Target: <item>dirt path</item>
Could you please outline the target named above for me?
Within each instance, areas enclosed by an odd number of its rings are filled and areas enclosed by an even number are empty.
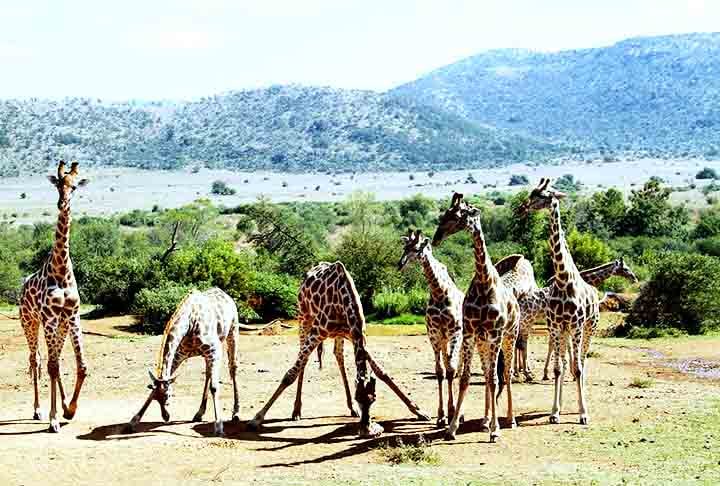
[[[449,482],[469,478],[504,482],[523,478],[550,479],[564,476],[566,469],[591,474],[612,467],[621,470],[632,466],[611,465],[607,457],[551,453],[554,440],[583,432],[577,424],[575,388],[571,381],[566,382],[566,411],[559,426],[550,426],[547,422],[552,387],[549,383],[517,384],[514,391],[519,429],[504,430],[500,444],[488,445],[488,434],[478,431],[482,405],[481,377],[474,376],[466,414],[467,420],[455,442],[444,442],[432,422],[418,422],[386,387],[381,384],[373,413],[389,433],[380,439],[356,440],[356,420],[347,416],[339,374],[331,358],[321,374],[314,363],[309,363],[304,391],[303,420],[289,421],[295,388],[289,389],[269,412],[267,424],[260,433],[246,432],[244,424],[226,424],[226,438],[211,438],[211,425],[185,422],[197,411],[204,371],[200,360],[189,360],[180,374],[171,407],[171,423],[162,423],[157,406],[153,404],[136,434],[124,435],[120,430],[138,409],[146,395],[147,369],[154,364],[160,337],[138,337],[126,331],[130,318],[85,322],[87,350],[90,372],[75,421],[64,423],[58,436],[45,433],[46,424],[30,421],[32,393],[27,370],[27,350],[18,322],[0,318],[0,404],[0,484],[39,484],[51,478],[53,484],[126,484],[134,480],[156,484],[197,484],[209,482],[269,483],[340,482],[375,482],[392,484],[400,478],[417,483],[433,483],[439,478]],[[688,394],[697,399],[717,393],[716,385],[661,377],[654,388],[638,391],[627,386],[634,377],[645,376],[654,359],[641,351],[599,343],[595,347],[598,356],[590,361],[589,400],[593,427],[623,429],[662,417],[669,407],[686,404]],[[242,419],[248,420],[270,395],[297,352],[297,337],[291,336],[241,336],[239,374]],[[436,409],[436,388],[433,359],[425,336],[369,337],[370,350],[408,394],[434,417]],[[414,442],[421,434],[428,438],[439,458],[439,466],[390,466],[376,449],[393,437]],[[533,367],[540,376],[546,341],[535,337],[530,342]],[[67,346],[62,376],[67,384],[74,382],[74,361]],[[221,401],[224,416],[229,417],[231,391],[224,371]],[[49,394],[44,376],[41,405],[47,411]]]

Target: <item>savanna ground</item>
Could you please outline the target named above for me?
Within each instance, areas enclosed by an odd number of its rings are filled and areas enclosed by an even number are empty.
[[[63,423],[60,435],[46,434],[47,423],[28,420],[32,413],[32,390],[27,370],[27,347],[18,321],[0,317],[0,404],[0,484],[129,484],[133,482],[160,484],[239,483],[288,484],[323,483],[422,484],[541,484],[550,483],[645,484],[696,483],[717,484],[720,473],[720,381],[716,372],[720,367],[720,335],[649,341],[595,338],[589,363],[590,427],[577,425],[575,385],[566,380],[564,413],[558,426],[547,423],[553,389],[549,381],[514,385],[518,429],[503,429],[500,443],[488,444],[488,433],[478,431],[482,408],[482,380],[476,368],[466,409],[466,421],[454,442],[445,442],[433,422],[418,422],[384,384],[378,384],[378,399],[372,411],[387,432],[379,439],[357,440],[355,419],[348,417],[339,375],[331,352],[326,352],[326,365],[321,373],[312,359],[307,368],[302,421],[289,421],[295,388],[288,389],[271,410],[264,428],[258,433],[246,431],[244,423],[226,423],[226,438],[212,437],[212,424],[189,422],[199,404],[204,364],[197,358],[187,362],[181,372],[170,408],[171,423],[162,423],[157,405],[152,405],[136,434],[124,435],[121,430],[146,398],[147,370],[154,365],[161,337],[129,333],[130,317],[83,321],[89,373],[75,420]],[[433,359],[422,326],[370,326],[368,333],[370,350],[402,388],[430,414],[435,416],[437,399]],[[240,341],[239,378],[242,420],[249,420],[270,395],[297,353],[297,336],[290,332],[272,336],[242,335]],[[545,336],[537,335],[530,342],[532,366],[539,380],[546,347]],[[224,417],[230,418],[231,388],[224,365],[221,401]],[[63,375],[67,388],[74,382],[74,361],[69,344],[65,349]],[[428,445],[398,457],[393,446],[400,440],[409,446],[424,440]],[[47,378],[43,375],[42,406],[47,414],[49,397]],[[615,317],[604,315],[606,324]],[[211,406],[205,418],[212,419]]]

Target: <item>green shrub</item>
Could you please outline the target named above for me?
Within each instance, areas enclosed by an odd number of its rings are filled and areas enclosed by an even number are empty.
[[[624,335],[629,338],[634,339],[652,339],[657,338],[678,337],[686,335],[682,331],[672,328],[663,328],[651,327],[647,328],[641,327],[631,327],[627,330],[625,330]],[[618,333],[618,335],[622,335],[624,333]]]
[[[609,278],[600,286],[600,290],[618,293],[624,292],[629,286],[629,282],[625,278],[617,276],[613,276]]]
[[[512,186],[523,185],[527,185],[530,183],[527,175],[520,175],[514,174],[510,176],[509,185]]]
[[[408,294],[400,290],[384,289],[382,291],[375,294],[373,298],[373,307],[376,317],[380,319],[395,317],[409,312],[410,308]]]
[[[720,257],[720,236],[716,236],[709,238],[703,239],[696,241],[696,248],[698,252],[702,254],[716,257]]]
[[[162,285],[154,289],[146,288],[140,290],[136,296],[132,308],[133,312],[143,316],[142,330],[147,333],[152,334],[162,334],[168,320],[172,315],[183,298],[195,286],[189,285],[182,285],[166,282]]]
[[[650,378],[639,378],[637,377],[632,380],[628,386],[632,388],[645,389],[650,388],[654,385],[654,381]]]
[[[708,167],[704,167],[703,169],[698,172],[697,173],[695,177],[697,179],[711,179],[715,180],[720,178],[716,170]]]
[[[405,444],[400,438],[392,445],[388,443],[384,444],[380,449],[380,453],[385,459],[388,462],[395,465],[406,464],[419,464],[438,465],[440,462],[440,458],[436,452],[430,449],[423,436],[421,434],[415,444]]]
[[[644,327],[675,328],[691,334],[698,334],[720,327],[720,281],[717,277],[720,273],[720,259],[704,255],[668,253],[661,255],[652,263],[650,280],[644,285],[627,318],[627,323],[631,326]]]
[[[253,310],[264,320],[268,321],[275,318],[289,318],[294,317],[297,313],[297,297],[299,289],[299,285],[297,280],[289,275],[258,271],[253,274],[250,280],[249,285],[251,295],[250,298]]]
[[[226,182],[221,180],[217,180],[212,183],[211,189],[211,193],[215,195],[232,195],[236,194],[236,190],[228,186]]]
[[[421,288],[413,288],[407,293],[408,305],[408,311],[413,314],[419,315],[423,315],[425,314],[429,298],[429,291]]]

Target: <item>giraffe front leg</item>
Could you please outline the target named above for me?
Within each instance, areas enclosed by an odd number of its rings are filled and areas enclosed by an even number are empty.
[[[448,421],[452,420],[456,412],[455,408],[454,385],[454,380],[459,370],[459,360],[462,343],[462,333],[457,333],[450,341],[444,353],[445,365],[448,393]],[[460,417],[460,423],[463,423],[463,417]]]
[[[39,331],[40,322],[31,318],[28,314],[21,309],[20,317],[24,333],[28,344],[29,352],[29,370],[33,383],[34,398],[33,403],[33,420],[43,420],[43,415],[39,401],[39,381],[41,368],[40,367],[40,355],[38,347]]]
[[[515,347],[515,341],[514,336],[511,334],[505,336],[502,343],[503,345],[504,371],[504,380],[507,386],[507,419],[509,428],[513,429],[517,427],[517,423],[514,416],[512,392],[512,379],[513,372],[512,368],[513,360],[513,351]]]
[[[438,388],[438,406],[436,426],[440,428],[443,428],[447,426],[447,420],[445,414],[443,391],[443,382],[445,378],[445,371],[441,362],[441,354],[439,349],[435,349],[434,356],[435,354],[435,371]]]
[[[551,333],[548,337],[548,348],[544,367],[542,381],[549,381],[549,373],[548,375],[550,361],[553,353],[553,347],[552,336]]]
[[[501,435],[497,413],[497,397],[496,393],[498,385],[497,365],[500,349],[500,340],[498,336],[492,336],[488,344],[488,352],[484,359],[486,363],[485,372],[486,388],[489,388],[488,395],[490,399],[490,408],[491,414],[490,425],[490,442],[496,442]]]
[[[367,358],[373,371],[381,381],[383,381],[403,402],[411,412],[421,420],[426,421],[430,421],[430,416],[426,413],[411,399],[407,396],[377,362],[368,354]]]
[[[238,325],[237,321],[234,321],[227,338],[227,349],[229,373],[232,379],[233,389],[233,398],[232,421],[235,422],[239,422],[239,393],[237,383],[237,357],[236,342],[238,329]]]
[[[201,422],[206,411],[209,390],[211,378],[211,365],[206,358],[206,363],[205,378],[201,403],[198,410],[194,416],[191,422]]]
[[[274,393],[265,405],[258,411],[254,417],[248,424],[249,430],[258,430],[262,424],[267,412],[287,387],[289,387],[297,378],[300,370],[305,367],[311,354],[324,338],[320,336],[317,332],[310,332],[305,338],[299,352],[295,363],[286,373]]]
[[[446,440],[454,440],[459,426],[463,403],[468,391],[471,375],[473,353],[475,348],[475,344],[476,336],[472,334],[465,334],[463,338],[461,353],[461,357],[462,369],[460,379],[458,399],[456,407],[456,412],[451,421],[446,436]]]
[[[480,357],[482,372],[485,381],[484,390],[485,399],[484,404],[484,413],[480,423],[480,432],[490,432],[490,412],[492,396],[486,378],[485,379],[487,365],[487,361],[484,357],[488,355],[489,351],[489,343],[484,340],[478,339],[477,350]]]
[[[562,401],[562,390],[566,360],[566,334],[558,329],[554,329],[551,336],[553,345],[554,371],[554,396],[553,405],[550,417],[550,423],[555,424],[559,423],[560,412]]]
[[[221,349],[216,349],[212,356],[209,359],[209,365],[211,378],[209,387],[212,397],[214,416],[214,432],[216,436],[221,437],[224,435],[223,422],[220,412],[221,408],[218,394],[220,382],[219,375],[221,360]]]
[[[301,414],[302,406],[302,401],[301,397],[302,395],[302,390],[304,379],[304,368],[299,370],[297,381],[297,385],[296,396],[293,410],[291,418],[294,421],[300,420],[302,413]],[[321,343],[318,348],[323,345]]]

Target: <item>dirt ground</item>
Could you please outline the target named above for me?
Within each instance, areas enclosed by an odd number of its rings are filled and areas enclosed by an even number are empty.
[[[481,377],[476,369],[466,407],[466,421],[454,442],[446,442],[432,422],[417,421],[388,388],[379,383],[373,414],[387,431],[381,439],[357,440],[355,419],[348,417],[340,377],[329,346],[323,371],[310,361],[305,375],[303,420],[290,421],[295,388],[289,388],[268,413],[266,425],[259,433],[245,431],[245,424],[225,423],[226,438],[213,438],[211,423],[189,423],[199,404],[204,368],[201,359],[188,360],[181,372],[170,407],[171,423],[162,423],[157,405],[153,404],[135,434],[125,435],[120,431],[146,398],[147,370],[154,365],[161,337],[138,336],[124,330],[130,318],[117,318],[83,322],[89,371],[75,420],[63,423],[60,434],[46,434],[47,422],[32,422],[32,389],[27,369],[27,347],[18,322],[0,317],[0,484],[127,484],[131,482],[159,484],[202,484],[210,482],[281,484],[330,483],[400,483],[429,484],[477,481],[484,483],[618,482],[628,477],[631,483],[653,474],[652,467],[615,448],[614,441],[673,420],[674,413],[695,413],[718,396],[719,381],[684,373],[670,365],[678,360],[699,357],[717,360],[720,338],[681,344],[677,350],[663,341],[661,356],[647,346],[616,339],[595,339],[589,367],[590,427],[578,426],[575,385],[566,380],[564,413],[558,426],[547,423],[553,386],[548,382],[523,383],[513,386],[519,429],[503,429],[499,444],[488,444],[488,434],[478,430],[483,407]],[[270,395],[297,353],[297,337],[289,334],[276,336],[241,336],[239,374],[242,419],[249,420]],[[437,391],[432,354],[425,336],[376,336],[370,331],[369,344],[372,353],[399,385],[433,417],[437,411]],[[422,434],[438,458],[436,465],[389,464],[378,448],[399,438],[411,444]],[[537,335],[530,342],[533,367],[539,379],[547,342]],[[74,363],[71,347],[65,347],[63,373],[66,389],[74,384]],[[230,418],[231,388],[225,367],[220,400],[224,417]],[[653,386],[643,389],[629,387],[633,379],[652,377]],[[717,471],[702,467],[695,477],[710,484]],[[41,404],[47,414],[49,398],[47,378],[43,376]],[[213,419],[211,406],[204,419]]]

